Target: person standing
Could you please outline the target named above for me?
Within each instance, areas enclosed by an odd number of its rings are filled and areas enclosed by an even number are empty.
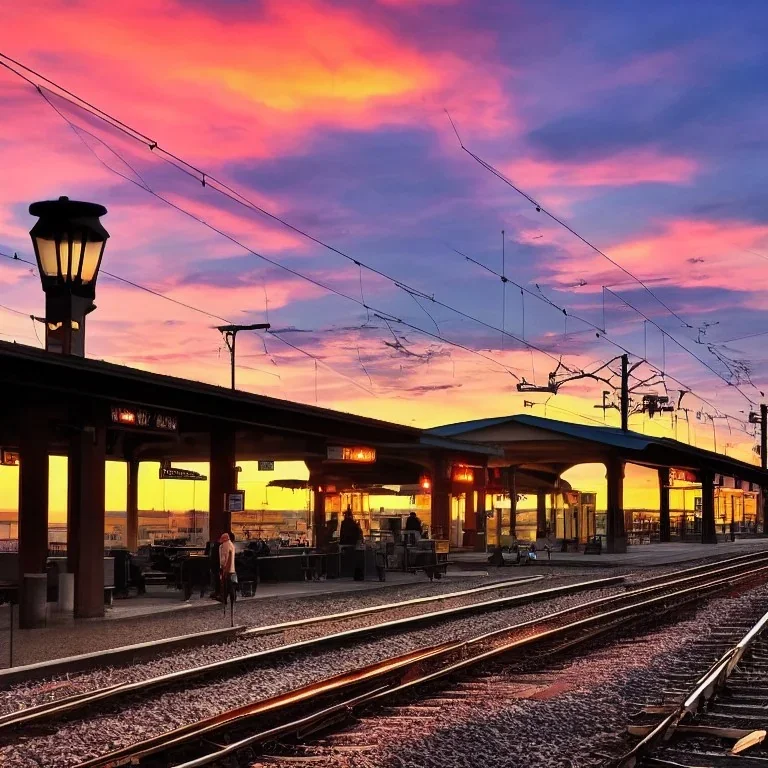
[[[423,527],[420,519],[417,515],[415,511],[411,511],[405,525],[405,530],[408,531],[418,532],[421,536]]]
[[[237,579],[235,565],[235,546],[228,533],[221,534],[219,542],[219,558],[221,581],[221,600],[226,604],[228,596],[233,604],[235,602]]]

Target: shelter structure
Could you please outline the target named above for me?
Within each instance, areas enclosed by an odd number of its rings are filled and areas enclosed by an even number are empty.
[[[458,467],[467,475],[484,475],[489,456],[501,457],[502,449],[434,435],[415,428],[157,374],[95,360],[55,354],[22,345],[0,342],[0,386],[4,395],[0,409],[0,447],[10,463],[19,463],[19,574],[43,573],[48,555],[49,455],[68,456],[67,543],[68,568],[75,578],[75,615],[84,618],[103,614],[105,507],[105,461],[109,458],[128,462],[127,541],[130,550],[137,545],[139,462],[144,461],[209,461],[209,537],[214,539],[231,528],[231,515],[237,506],[237,460],[303,460],[308,464],[314,496],[313,525],[316,533],[325,523],[324,495],[332,484],[382,485],[430,483],[433,537],[445,538],[450,518],[450,498]]]
[[[659,477],[660,503],[660,541],[670,541],[669,493],[671,470],[686,470],[701,486],[702,507],[701,543],[715,543],[715,486],[730,477],[737,483],[746,483],[762,492],[762,511],[768,486],[768,473],[759,467],[716,453],[689,446],[669,438],[659,438],[615,428],[574,424],[528,415],[515,415],[449,424],[429,430],[430,434],[447,439],[459,439],[496,447],[503,451],[503,457],[489,457],[489,475],[497,468],[501,469],[502,483],[508,486],[514,515],[515,499],[521,488],[534,488],[537,481],[544,487],[556,487],[559,476],[575,464],[602,463],[606,468],[607,493],[605,535],[608,553],[626,551],[625,515],[623,497],[623,483],[626,463],[631,463],[656,469]],[[537,530],[544,531],[547,525],[545,506],[540,495],[537,513]],[[764,510],[760,522],[764,524]]]

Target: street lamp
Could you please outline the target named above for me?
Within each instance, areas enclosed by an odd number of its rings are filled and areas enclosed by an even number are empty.
[[[45,323],[46,327],[46,350],[60,354],[84,356],[85,316],[94,310],[95,285],[108,234],[98,219],[107,213],[106,208],[97,204],[70,200],[62,196],[58,200],[37,202],[30,205],[29,213],[40,218],[30,231],[46,301]]]
[[[236,347],[236,336],[239,331],[254,330],[269,330],[272,326],[268,323],[260,323],[256,324],[240,325],[235,324],[219,326],[215,327],[223,334],[225,342],[230,353],[231,373],[231,389],[235,391]]]

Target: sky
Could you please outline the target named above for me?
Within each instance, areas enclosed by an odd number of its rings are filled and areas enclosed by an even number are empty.
[[[237,385],[243,389],[421,426],[519,412],[575,421],[617,424],[617,411],[595,409],[606,383],[585,378],[564,385],[557,395],[516,392],[519,381],[542,385],[561,359],[566,371],[594,370],[627,349],[636,368],[636,398],[655,391],[685,409],[655,417],[633,414],[629,426],[757,462],[748,414],[762,399],[768,371],[768,245],[766,97],[768,10],[764,3],[681,2],[484,2],[480,0],[262,0],[97,2],[90,0],[29,0],[4,8],[0,51],[130,127],[119,130],[27,71],[34,84],[0,68],[0,252],[31,259],[29,202],[61,196],[104,203],[110,237],[97,287],[97,310],[88,320],[87,356],[219,384],[228,384],[228,357],[215,324],[270,321],[271,333],[239,336]],[[0,338],[38,346],[41,331],[29,317],[43,308],[35,267],[0,257]],[[103,272],[149,287],[153,295]]]

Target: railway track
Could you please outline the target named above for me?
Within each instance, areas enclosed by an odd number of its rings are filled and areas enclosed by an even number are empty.
[[[228,658],[223,660],[131,682],[119,683],[40,704],[0,716],[0,740],[9,731],[67,716],[84,709],[96,706],[113,706],[137,697],[144,697],[175,686],[183,685],[209,678],[214,678],[241,673],[244,668],[255,669],[298,654],[307,654],[324,647],[339,647],[376,636],[412,630],[420,626],[436,624],[476,614],[525,605],[567,595],[619,585],[623,582],[623,577],[608,577],[518,594],[414,615],[370,625],[362,626]],[[246,630],[241,633],[241,637],[273,634],[328,621],[331,617],[323,616],[297,621]],[[335,615],[334,620],[359,617],[367,614],[368,608]],[[373,607],[375,613],[380,608],[396,609],[415,601]]]
[[[741,560],[737,563],[681,577],[674,573],[663,583],[639,587],[620,594],[594,600],[535,619],[464,640],[425,647],[265,699],[190,724],[80,763],[79,768],[131,765],[184,768],[213,764],[231,758],[244,750],[262,750],[271,745],[305,741],[318,732],[332,730],[361,713],[372,713],[396,703],[400,697],[442,686],[454,678],[522,653],[558,653],[617,631],[637,622],[655,620],[747,581],[768,580],[768,563]]]
[[[384,612],[442,603],[492,592],[498,592],[543,580],[543,575],[532,575],[520,578],[495,582],[459,591],[421,597],[389,603],[371,605],[348,611],[317,615],[274,624],[251,627],[237,626],[203,631],[165,639],[108,649],[96,652],[46,661],[0,670],[0,688],[15,683],[49,678],[58,675],[67,675],[106,667],[135,663],[167,651],[226,642],[243,637],[257,637],[310,628],[322,624],[371,616]]]
[[[695,674],[683,670],[667,680],[660,702],[643,707],[628,728],[628,733],[641,739],[617,759],[609,762],[610,768],[694,768],[699,765],[714,768],[764,768],[768,763],[768,746],[765,742],[768,719],[768,612],[752,625],[731,621],[721,627],[704,643],[695,643],[691,649],[692,667],[706,665],[706,669]]]

